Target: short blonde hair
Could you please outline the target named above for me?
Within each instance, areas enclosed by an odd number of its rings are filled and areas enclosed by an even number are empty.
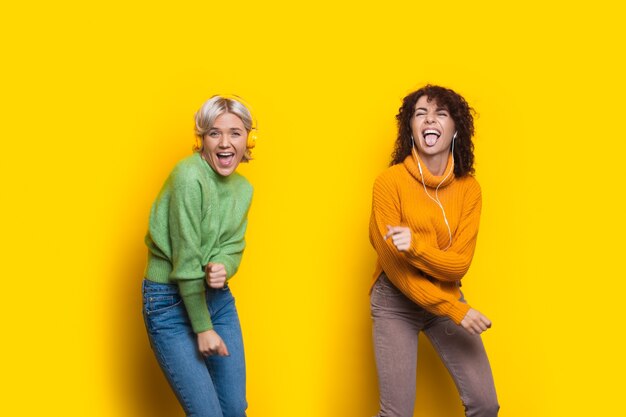
[[[241,119],[248,134],[253,128],[253,121],[251,113],[247,106],[243,102],[243,100],[235,96],[227,96],[215,95],[205,102],[195,114],[195,134],[200,140],[200,145],[194,145],[193,150],[199,153],[202,149],[201,141],[214,125],[216,119],[224,113],[229,113],[233,114]],[[252,159],[250,149],[246,148],[242,161],[247,162]]]

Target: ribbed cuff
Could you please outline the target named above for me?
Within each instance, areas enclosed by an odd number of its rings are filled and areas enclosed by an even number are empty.
[[[453,303],[452,302],[451,306],[446,315],[452,319],[457,325],[460,325],[463,319],[471,307],[467,304],[461,301],[457,301]]]
[[[223,256],[217,255],[211,259],[211,263],[216,263],[224,265],[226,272],[226,276],[227,280],[229,279],[236,273],[237,267],[229,256]]]
[[[213,327],[207,305],[206,300],[206,291],[204,285],[204,279],[199,280],[187,281],[179,281],[179,286],[184,303],[194,332],[198,333],[212,329]]]

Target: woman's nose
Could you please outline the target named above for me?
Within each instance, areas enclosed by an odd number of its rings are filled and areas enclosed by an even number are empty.
[[[220,140],[219,141],[218,146],[222,148],[227,148],[229,145],[229,136],[226,134],[224,134],[220,136]]]

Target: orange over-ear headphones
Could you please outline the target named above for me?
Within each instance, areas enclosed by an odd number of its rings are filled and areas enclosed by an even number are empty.
[[[217,96],[227,99],[236,101],[246,107],[251,116],[252,124],[250,131],[248,132],[247,141],[246,145],[247,149],[252,149],[256,146],[256,142],[258,138],[258,123],[256,119],[253,114],[251,107],[245,100],[238,96],[233,94],[218,94]]]

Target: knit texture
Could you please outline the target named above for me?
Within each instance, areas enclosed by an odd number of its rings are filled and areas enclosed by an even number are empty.
[[[197,152],[178,163],[164,184],[151,209],[148,232],[145,239],[149,250],[145,277],[152,281],[162,283],[177,283],[195,333],[213,329],[205,297],[206,292],[204,267],[210,262],[224,264],[229,279],[237,272],[245,246],[244,236],[247,224],[247,216],[252,196],[252,187],[246,179],[236,172],[226,177],[218,175]]]
[[[461,296],[459,288],[461,280],[468,270],[474,253],[478,231],[481,207],[481,192],[479,184],[473,176],[469,175],[459,178],[454,177],[451,155],[443,175],[434,177],[422,163],[423,177],[420,173],[414,158],[409,155],[403,162],[387,169],[375,180],[369,232],[371,242],[378,255],[372,286],[383,270],[395,286],[413,301],[434,314],[449,317],[459,325],[471,306],[459,300]],[[387,225],[394,226],[400,225],[410,227],[412,234],[411,247],[402,253],[396,249],[391,238],[384,240],[384,236],[387,232]],[[448,230],[440,207],[426,195],[423,184],[434,199],[437,186],[447,177],[439,187],[437,194],[444,208],[452,233],[452,243],[448,249],[444,250],[450,242]]]

